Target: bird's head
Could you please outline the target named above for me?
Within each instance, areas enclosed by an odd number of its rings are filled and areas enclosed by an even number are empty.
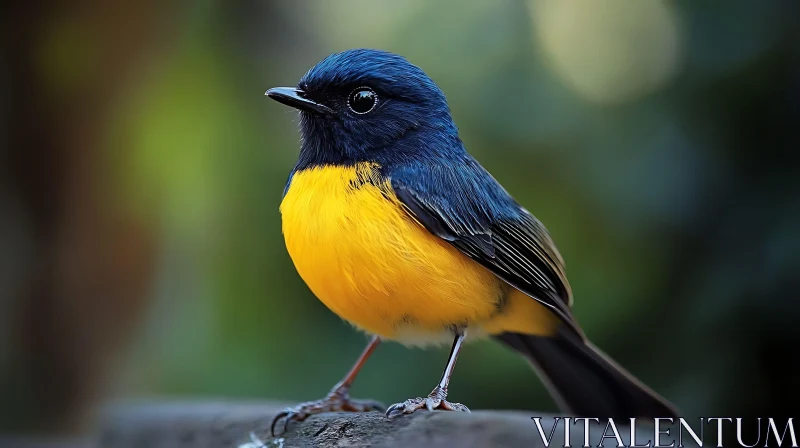
[[[436,151],[435,147],[444,145],[413,145],[404,143],[414,134],[422,132],[434,139],[448,138],[457,140],[457,129],[453,123],[445,97],[437,85],[419,68],[397,54],[369,49],[352,49],[326,57],[303,76],[296,88],[274,88],[265,92],[270,98],[299,110],[302,139],[301,164],[334,163],[350,163],[364,161],[377,161],[406,156],[408,151]]]

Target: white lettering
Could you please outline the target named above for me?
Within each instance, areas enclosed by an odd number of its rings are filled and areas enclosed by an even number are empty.
[[[782,445],[784,437],[786,436],[787,429],[788,429],[792,444],[791,446],[795,448],[798,446],[793,425],[793,418],[789,418],[785,427],[783,431],[779,437],[778,433],[777,428],[773,419],[769,417],[768,422],[769,427],[771,428],[779,447]],[[768,447],[769,433],[768,431],[766,438],[764,447]]]
[[[654,448],[673,448],[675,444],[674,440],[670,445],[661,445],[660,440],[660,435],[664,434],[669,436],[670,432],[670,428],[666,428],[666,432],[661,429],[661,420],[669,421],[669,423],[673,423],[673,418],[654,418],[654,435],[655,441]]]
[[[699,426],[700,430],[700,435],[698,436],[685,420],[683,417],[679,419],[680,424],[679,429],[679,448],[684,448],[683,439],[683,429],[685,428],[689,433],[692,438],[697,445],[701,448],[703,447],[703,439],[704,429],[703,418],[699,418],[700,422]]]
[[[545,447],[549,447],[549,446],[552,441],[558,423],[561,418],[555,416],[554,421],[549,437],[545,437],[543,428],[541,422],[541,417],[531,417],[535,424],[543,443]]]
[[[732,418],[717,418],[713,417],[707,419],[708,424],[714,420],[718,421],[717,422],[717,448],[723,448],[722,441],[723,437],[722,432],[722,424],[723,420],[728,420],[726,421],[732,422]]]
[[[616,439],[618,448],[623,448],[625,447],[624,443],[619,434],[616,426],[613,419],[610,418],[604,430],[603,434],[597,448],[604,448],[604,442],[606,438],[612,438]],[[608,435],[609,428],[612,428],[613,435]]]
[[[630,418],[630,438],[631,448],[650,448],[653,440],[648,440],[646,445],[637,445],[636,436],[636,418]]]
[[[589,420],[593,420],[599,423],[599,418],[587,418],[584,417],[580,418],[574,418],[576,424],[580,420],[584,420],[584,443],[583,448],[590,448],[589,440],[590,436],[590,425]]]

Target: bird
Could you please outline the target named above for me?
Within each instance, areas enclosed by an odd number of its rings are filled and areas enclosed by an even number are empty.
[[[467,406],[447,400],[449,383],[462,345],[469,339],[493,338],[527,359],[546,385],[559,408],[575,416],[611,418],[665,418],[678,416],[676,408],[601,352],[587,338],[572,313],[573,295],[565,273],[564,261],[545,226],[510,195],[465,149],[443,91],[418,67],[399,55],[381,50],[359,48],[330,54],[305,73],[295,87],[279,87],[266,90],[267,97],[299,111],[300,152],[286,184],[280,207],[285,245],[296,270],[315,296],[339,317],[371,336],[371,340],[346,376],[324,398],[285,409],[272,421],[272,434],[281,420],[284,433],[290,423],[323,412],[344,411],[361,412],[383,410],[380,402],[350,398],[349,390],[361,368],[384,339],[408,345],[453,344],[440,380],[427,396],[412,398],[390,406],[385,415],[394,418],[421,410],[469,411]]]

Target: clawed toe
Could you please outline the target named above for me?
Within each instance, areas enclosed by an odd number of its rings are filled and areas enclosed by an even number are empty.
[[[387,418],[393,418],[403,414],[410,413],[414,412],[421,403],[424,403],[424,399],[419,397],[415,399],[409,399],[403,402],[393,404],[387,409],[386,414]]]
[[[386,414],[387,418],[394,418],[406,414],[410,414],[416,411],[424,408],[430,411],[439,410],[451,411],[470,412],[467,406],[459,403],[452,403],[434,396],[429,396],[424,398],[418,397],[413,399],[409,399],[403,402],[394,404],[387,409]]]
[[[354,400],[345,395],[333,393],[325,398],[317,401],[306,402],[294,407],[287,408],[276,416],[273,420],[271,426],[271,433],[274,438],[276,435],[276,428],[281,421],[283,421],[281,434],[286,432],[290,423],[294,421],[300,422],[312,415],[328,412],[365,412],[376,411],[383,412],[384,406],[379,402],[372,400]]]
[[[281,433],[285,433],[288,428],[289,423],[294,420],[295,421],[301,421],[308,417],[299,417],[300,413],[294,412],[293,408],[287,408],[276,416],[273,420],[271,426],[271,433],[274,438],[276,435],[276,425],[283,419],[283,427]]]

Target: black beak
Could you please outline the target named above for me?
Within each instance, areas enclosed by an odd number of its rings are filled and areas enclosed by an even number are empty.
[[[301,110],[323,114],[334,115],[334,110],[322,104],[313,101],[305,97],[305,92],[299,89],[287,87],[277,87],[269,89],[266,93],[267,96],[276,101],[285,105]]]

